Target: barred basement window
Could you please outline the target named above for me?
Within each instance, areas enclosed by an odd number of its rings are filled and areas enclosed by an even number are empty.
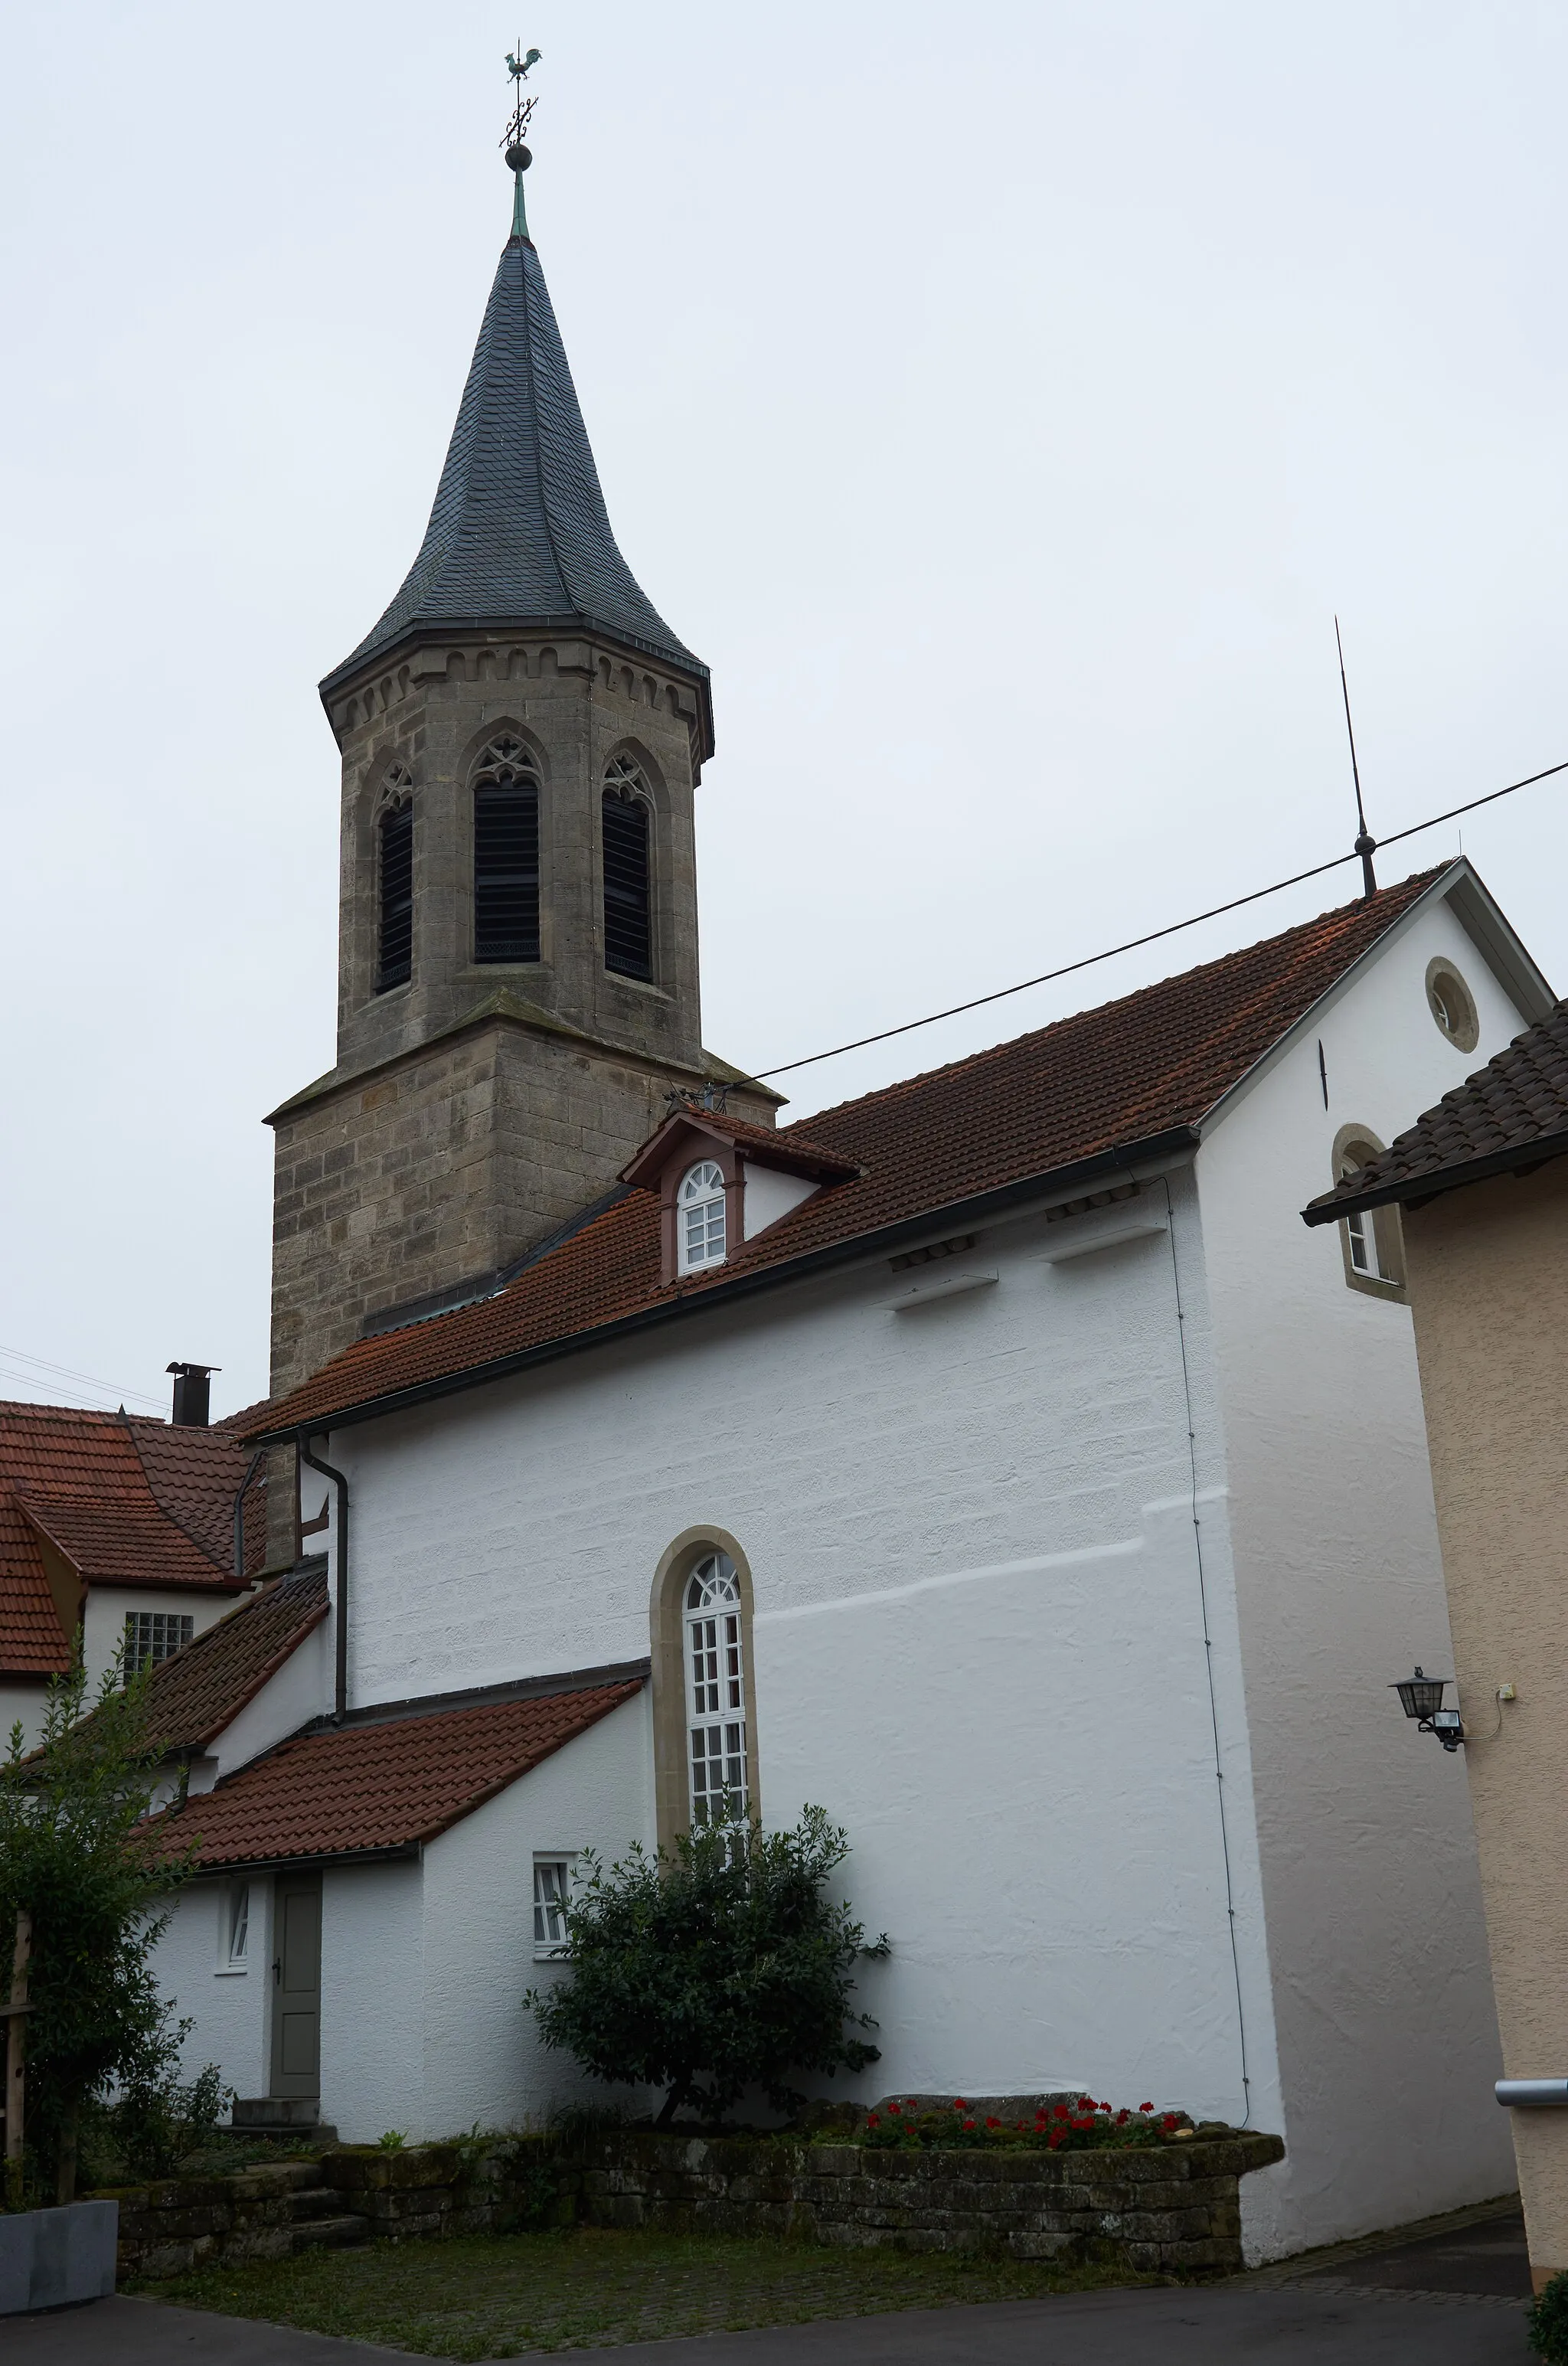
[[[127,1676],[168,1659],[191,1642],[194,1633],[194,1616],[188,1615],[135,1612],[125,1614],[124,1669]]]
[[[725,1185],[722,1172],[716,1161],[701,1161],[687,1172],[679,1186],[676,1200],[678,1268],[684,1273],[724,1261],[727,1245]]]
[[[735,1562],[717,1550],[698,1562],[686,1587],[684,1625],[692,1830],[731,1829],[746,1822],[748,1809],[743,1610]]]
[[[649,841],[650,810],[645,780],[634,758],[622,754],[612,759],[606,772],[602,805],[604,884],[604,963],[609,972],[646,980],[652,979],[651,912]]]
[[[504,734],[490,744],[474,770],[474,958],[477,963],[536,963],[540,957],[539,896],[539,778],[534,760],[520,740]]]
[[[378,827],[378,938],[376,990],[378,994],[409,982],[412,976],[413,896],[413,810],[412,799],[404,797],[383,811]]]
[[[547,1957],[565,1952],[568,1944],[567,1911],[570,1898],[572,1862],[570,1858],[536,1858],[534,1868],[534,1936],[536,1955]]]

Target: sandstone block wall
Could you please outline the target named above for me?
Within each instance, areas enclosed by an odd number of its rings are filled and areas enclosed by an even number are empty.
[[[1137,2150],[1055,2155],[1031,2152],[904,2152],[768,2138],[700,2138],[626,2132],[569,2146],[547,2136],[498,2139],[491,2147],[443,2144],[389,2154],[346,2150],[226,2179],[176,2181],[120,2193],[120,2275],[174,2275],[204,2259],[282,2256],[295,2247],[299,2206],[318,2191],[374,2233],[433,2236],[553,2223],[788,2236],[839,2246],[947,2250],[998,2248],[1016,2257],[1050,2259],[1111,2253],[1136,2271],[1210,2277],[1241,2270],[1239,2178],[1284,2157],[1280,2138],[1249,2134]]]

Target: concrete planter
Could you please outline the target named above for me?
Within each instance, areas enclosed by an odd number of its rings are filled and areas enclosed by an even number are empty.
[[[58,2308],[111,2295],[116,2282],[118,2207],[113,2200],[88,2200],[62,2207],[0,2214],[0,2315]]]

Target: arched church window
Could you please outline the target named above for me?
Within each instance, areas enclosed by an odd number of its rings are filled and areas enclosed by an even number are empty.
[[[726,1553],[716,1549],[695,1564],[686,1587],[683,1612],[691,1821],[692,1831],[732,1829],[746,1822],[749,1808],[745,1699],[745,1642],[742,1599],[736,1565]]]
[[[412,795],[403,791],[384,807],[378,823],[378,958],[376,989],[378,994],[409,982],[412,976],[413,903],[413,806]]]
[[[536,963],[540,956],[539,906],[539,777],[533,757],[520,740],[504,734],[490,743],[474,769],[474,956],[476,963]]]
[[[682,1272],[697,1270],[725,1260],[727,1243],[725,1180],[720,1166],[710,1159],[694,1166],[682,1178],[676,1194],[678,1263]]]
[[[650,807],[645,777],[634,758],[623,753],[612,759],[606,770],[602,803],[604,947],[604,966],[613,973],[645,980],[652,979],[650,865]]]

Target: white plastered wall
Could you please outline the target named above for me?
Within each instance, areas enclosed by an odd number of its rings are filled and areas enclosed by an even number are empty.
[[[1242,2187],[1248,2252],[1262,2257],[1432,2214],[1509,2189],[1514,2180],[1506,2124],[1490,2093],[1500,2063],[1463,1763],[1407,1725],[1387,1686],[1414,1663],[1451,1673],[1448,1624],[1409,1311],[1347,1287],[1337,1228],[1306,1229],[1298,1211],[1330,1185],[1333,1138],[1352,1122],[1387,1143],[1525,1024],[1446,904],[1420,910],[1224,1115],[1200,1154],[1198,1171],[1232,1495],[1231,1514],[1284,2105],[1285,2164]],[[1425,969],[1435,954],[1450,955],[1474,995],[1483,1032],[1473,1053],[1459,1053],[1437,1029],[1425,998]]]
[[[231,1968],[227,1949],[230,1884],[224,1879],[203,1879],[189,1884],[176,1895],[168,1928],[153,1957],[161,1987],[174,2003],[177,2018],[191,2017],[197,2024],[185,2042],[182,2065],[190,2077],[210,2061],[220,2066],[226,2084],[243,2099],[267,2093],[267,2052],[271,1988],[270,1878],[260,1875],[250,1876],[248,1965],[243,1971]]]
[[[328,1865],[323,1874],[322,2110],[345,2142],[371,2142],[392,2127],[412,2139],[448,2136],[478,2123],[490,2129],[539,2124],[558,2102],[604,2101],[612,2091],[585,2079],[568,2057],[545,2050],[523,2000],[527,1989],[559,1977],[558,1966],[534,1958],[533,1869],[536,1854],[578,1856],[591,1848],[611,1862],[635,1839],[654,1844],[649,1700],[644,1691],[425,1847],[422,1864],[396,1862],[359,1868]]]
[[[83,1615],[83,1651],[90,1694],[95,1691],[125,1640],[125,1617],[135,1611],[192,1617],[193,1637],[205,1631],[232,1607],[236,1597],[231,1594],[198,1592],[194,1587],[161,1588],[98,1584],[89,1587]]]
[[[1134,2105],[1147,2095],[1231,2117],[1242,2109],[1236,2001],[1192,1515],[1192,1460],[1168,1233],[1055,1267],[1042,1260],[1067,1229],[1037,1217],[995,1229],[980,1245],[996,1286],[895,1314],[886,1265],[773,1301],[764,1315],[715,1316],[654,1347],[592,1357],[332,1440],[355,1492],[350,1690],[355,1703],[628,1659],[647,1651],[652,1573],[672,1536],[711,1524],[738,1538],[753,1572],[762,1811],[775,1824],[815,1800],[851,1829],[847,1889],[871,1931],[889,1930],[895,1956],[864,1978],[885,2051],[860,2090],[1086,2081]],[[1236,1797],[1231,1896],[1268,2103],[1269,2006],[1213,1417],[1196,1343],[1190,1356],[1201,1487],[1213,1506],[1211,1616],[1224,1752]],[[1190,1179],[1176,1177],[1175,1208],[1200,1343],[1204,1308]],[[641,1793],[623,1808],[625,1840],[641,1831]],[[456,2124],[443,2087],[428,2115]],[[1164,1219],[1163,1184],[1142,1202]]]

